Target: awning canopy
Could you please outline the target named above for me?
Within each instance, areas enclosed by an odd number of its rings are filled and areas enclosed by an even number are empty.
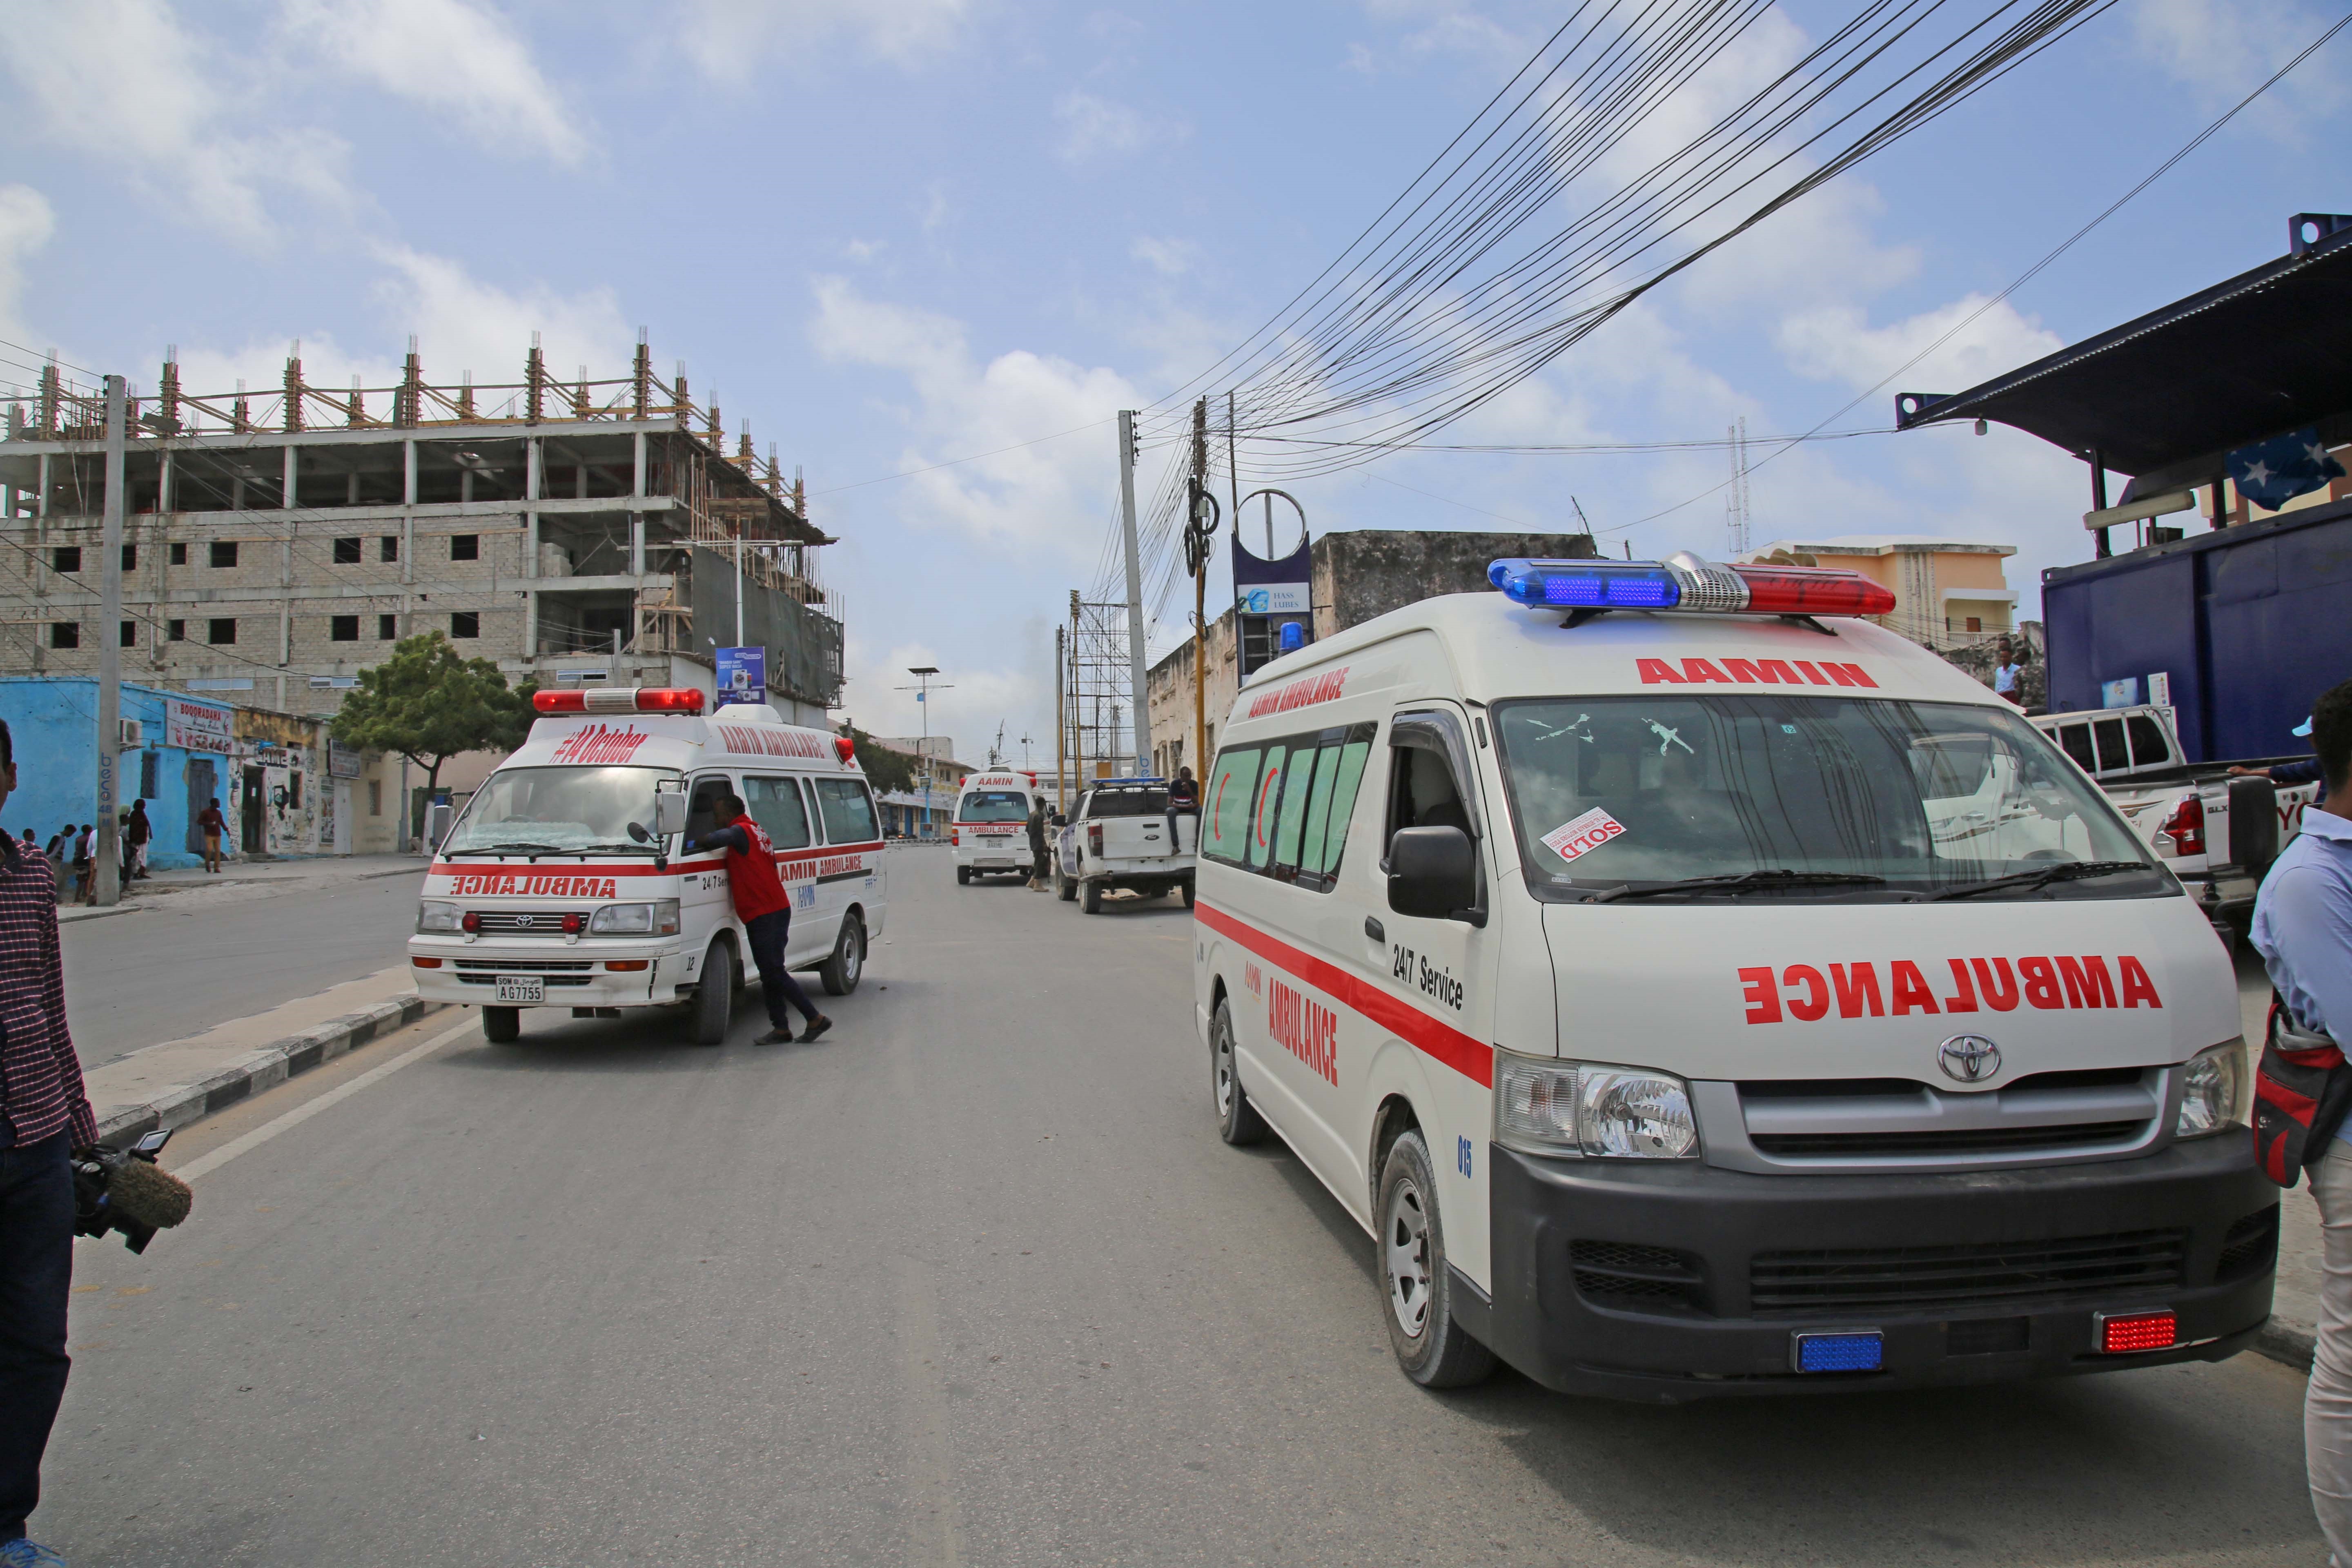
[[[2211,479],[2230,449],[2313,425],[2332,446],[2352,438],[2352,220],[2304,215],[2293,221],[2296,248],[2287,256],[1968,391],[1949,395],[1906,394],[1897,397],[1897,428],[1984,418],[2020,428],[2135,479],[2133,493]]]

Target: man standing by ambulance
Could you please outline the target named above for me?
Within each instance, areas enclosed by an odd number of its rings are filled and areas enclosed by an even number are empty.
[[[2327,799],[2305,810],[2300,831],[2266,874],[2259,893],[2252,934],[2290,1022],[2300,1031],[2352,1045],[2352,680],[2322,694],[2309,723]],[[2305,1401],[2306,1468],[2313,1503],[2335,1563],[2352,1568],[2352,1122],[2309,1167],[2322,1228],[2320,1296],[2315,1350]]]
[[[785,959],[790,921],[790,897],[778,873],[772,842],[739,797],[729,792],[713,801],[714,816],[727,825],[687,841],[688,852],[725,848],[730,894],[751,950],[772,1027],[753,1043],[761,1045],[789,1043],[793,1038],[789,1007],[796,1007],[807,1021],[802,1038],[812,1042],[832,1026],[787,969]]]

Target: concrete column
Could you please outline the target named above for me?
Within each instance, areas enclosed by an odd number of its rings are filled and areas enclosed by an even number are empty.
[[[299,506],[299,448],[289,445],[283,451],[282,505],[289,510]]]
[[[51,454],[43,453],[38,459],[39,468],[37,483],[39,487],[36,506],[37,537],[46,537],[45,522],[49,514],[50,496],[53,480]]]
[[[176,484],[175,454],[167,448],[160,456],[158,511],[162,514],[171,514],[176,510]]]
[[[641,512],[632,512],[630,516],[631,569],[632,575],[641,578],[645,575],[645,514]]]
[[[535,580],[540,574],[540,516],[536,510],[527,510],[524,519],[524,551],[523,575],[526,580]],[[526,502],[534,502],[541,499],[543,472],[542,441],[533,437],[526,442]],[[534,589],[525,590],[525,619],[523,658],[536,659],[540,608],[539,596]]]
[[[642,498],[646,492],[647,471],[648,443],[646,432],[638,431],[633,437],[633,468],[632,497]]]

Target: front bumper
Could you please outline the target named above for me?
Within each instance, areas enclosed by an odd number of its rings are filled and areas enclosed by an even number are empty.
[[[420,936],[410,939],[411,973],[420,997],[430,1002],[478,1005],[501,1005],[495,992],[499,974],[539,975],[544,983],[544,1003],[522,1005],[555,1007],[640,1007],[676,1001],[675,988],[685,980],[685,959],[675,941],[639,943],[592,938],[570,944],[559,940],[477,941]],[[605,967],[612,962],[645,963],[642,969],[616,971]],[[417,958],[440,960],[436,967],[417,967]]]
[[[1489,1144],[1495,1289],[1482,1339],[1520,1371],[1554,1390],[1670,1403],[1730,1394],[1895,1388],[1980,1383],[2226,1357],[2245,1347],[2270,1314],[2280,1192],[2256,1171],[2243,1131],[2181,1143],[2146,1158],[1999,1173],[1837,1176],[1755,1175],[1700,1164],[1535,1158]],[[1883,1371],[1801,1374],[1790,1370],[1794,1331],[1862,1327],[1884,1333]],[[2168,1350],[2126,1355],[2097,1354],[2092,1315],[2160,1308],[2178,1313],[2179,1341]]]

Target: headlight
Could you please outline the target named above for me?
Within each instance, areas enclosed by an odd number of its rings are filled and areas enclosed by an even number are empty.
[[[2222,1131],[2237,1121],[2241,1090],[2245,1076],[2244,1047],[2242,1040],[2232,1040],[2199,1053],[2183,1068],[2184,1090],[2175,1131],[2175,1138],[2187,1139]]]
[[[1497,1053],[1496,1139],[1506,1146],[1537,1154],[1633,1158],[1682,1158],[1699,1152],[1696,1123],[1685,1084],[1678,1078],[1647,1069],[1526,1058]]]
[[[420,903],[415,929],[417,933],[456,933],[460,931],[461,910],[456,904],[426,900]]]
[[[672,935],[679,931],[679,901],[674,899],[645,902],[613,904],[601,907],[593,914],[590,927],[591,934]]]

